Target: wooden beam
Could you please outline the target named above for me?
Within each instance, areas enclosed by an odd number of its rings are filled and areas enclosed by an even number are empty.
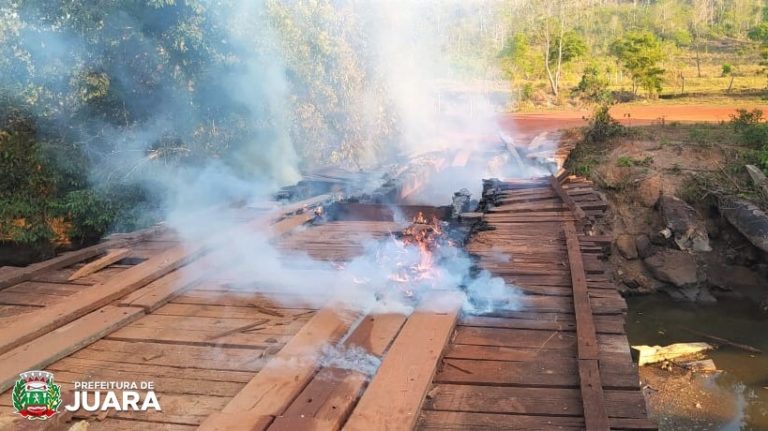
[[[51,331],[99,308],[167,274],[203,254],[207,249],[202,243],[195,247],[177,246],[124,271],[105,282],[84,289],[23,319],[16,317],[0,319],[0,352],[5,352]]]
[[[365,373],[355,370],[332,368],[323,368],[312,380],[281,416],[276,418],[274,423],[269,427],[269,431],[276,431],[294,429],[332,431],[339,430],[351,412],[353,407],[369,378]],[[364,349],[366,353],[379,357],[383,355],[400,330],[407,317],[401,314],[367,315],[345,341],[344,346],[348,348],[357,348]],[[296,428],[297,422],[303,425]]]
[[[10,388],[18,378],[18,374],[27,370],[43,369],[50,364],[84,347],[101,338],[116,328],[131,323],[145,314],[141,308],[108,306],[80,318],[64,326],[5,353],[0,356],[0,393]]]
[[[578,239],[574,223],[566,220],[563,225],[570,268],[573,293],[573,303],[575,312],[577,343],[577,353],[579,368],[580,384],[586,428],[590,430],[609,430],[609,424],[599,367],[599,348],[593,314],[589,296],[585,272]]]
[[[114,263],[119,261],[128,256],[131,252],[131,250],[126,248],[119,248],[117,249],[108,249],[106,255],[87,264],[71,275],[68,279],[68,281],[73,281],[94,273]]]
[[[581,220],[585,217],[585,213],[574,201],[559,182],[556,177],[550,175],[550,183],[552,187],[558,195],[566,205],[572,212],[574,216],[577,220]]]
[[[461,305],[461,299],[453,295],[433,293],[424,298],[420,307],[407,321],[343,429],[350,431],[365,430],[406,430],[413,429],[419,416],[419,412],[436,370],[438,361],[445,346],[453,331]],[[433,311],[436,304],[445,304],[438,313]]]
[[[337,343],[348,330],[350,326],[358,317],[358,313],[343,308],[342,304],[331,303],[317,312],[303,328],[298,332],[226,406],[220,413],[211,414],[199,427],[198,431],[208,431],[222,429],[219,423],[229,417],[239,417],[235,427],[227,429],[245,430],[266,429],[274,417],[282,414],[289,405],[304,388],[315,373],[317,366],[317,359],[324,345]]]

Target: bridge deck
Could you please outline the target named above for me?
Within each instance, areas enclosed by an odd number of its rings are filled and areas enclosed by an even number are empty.
[[[606,206],[588,184],[573,178],[555,184],[545,179],[500,183],[485,198],[494,204],[481,217],[493,230],[477,230],[467,247],[482,267],[520,287],[519,310],[477,316],[463,315],[450,294],[437,292],[424,298],[409,317],[397,313],[364,315],[327,302],[333,289],[318,290],[312,303],[303,303],[258,278],[245,285],[237,262],[217,259],[215,250],[207,254],[179,246],[178,239],[168,231],[121,239],[23,270],[8,268],[0,270],[0,373],[0,429],[66,429],[72,420],[88,419],[91,430],[240,430],[503,429],[656,429],[646,418],[645,406],[623,327],[624,301],[615,290],[599,258],[607,238],[583,235],[588,217],[598,217]],[[9,387],[21,371],[40,368],[54,372],[66,395],[77,380],[154,380],[164,412],[59,413],[56,421],[26,423],[13,412]],[[335,221],[306,229],[293,229],[309,218],[305,212],[284,217],[272,225],[278,234],[290,232],[274,241],[280,250],[305,252],[314,258],[342,262],[359,254],[365,238],[385,237],[398,226],[380,219]],[[361,372],[316,362],[318,352],[330,345],[360,349],[382,360],[373,378]],[[69,282],[68,277],[107,248],[130,247],[131,256],[83,278]],[[184,277],[175,268],[187,267]],[[310,285],[318,280],[297,280]]]
[[[475,316],[462,316],[445,351],[423,407],[418,429],[504,430],[543,429],[575,430],[581,429],[656,429],[647,419],[645,404],[624,331],[625,303],[610,282],[599,258],[602,239],[582,235],[586,223],[575,221],[572,211],[550,184],[533,182],[501,184],[488,198],[498,204],[484,215],[484,219],[492,229],[475,234],[467,249],[479,257],[480,266],[518,286],[526,295],[521,298],[519,310]],[[600,211],[605,205],[587,184],[575,180],[563,186],[579,207]]]

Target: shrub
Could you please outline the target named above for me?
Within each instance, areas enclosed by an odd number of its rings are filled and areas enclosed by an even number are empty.
[[[609,139],[626,134],[626,128],[613,118],[610,115],[608,105],[602,105],[596,109],[594,115],[589,121],[589,125],[585,134],[585,141],[592,143],[602,143]]]

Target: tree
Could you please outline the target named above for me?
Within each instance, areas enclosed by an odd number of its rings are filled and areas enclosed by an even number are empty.
[[[733,67],[730,63],[726,63],[722,65],[722,77],[730,77],[728,88],[726,90],[727,94],[731,92],[735,76],[734,73]]]
[[[589,100],[599,103],[607,103],[610,97],[610,93],[608,91],[608,80],[600,72],[597,66],[591,65],[586,67],[580,81],[574,91],[574,92],[579,93]]]
[[[644,88],[649,96],[661,91],[664,71],[658,64],[665,58],[662,44],[656,36],[649,32],[631,32],[616,41],[611,45],[611,52],[622,64],[624,68],[632,77],[633,91],[635,95],[640,87]]]
[[[751,29],[748,33],[748,37],[752,40],[760,43],[760,54],[762,59],[759,64],[766,67],[764,71],[768,70],[768,22],[764,21]],[[768,16],[768,5],[765,9],[766,16]]]
[[[539,30],[543,42],[542,47],[544,51],[544,64],[546,73],[550,86],[552,92],[555,96],[559,96],[559,90],[561,74],[564,57],[564,47],[566,42],[565,35],[565,19],[566,15],[565,6],[565,1],[561,0],[544,2],[544,7],[543,14],[538,18]]]
[[[513,79],[522,73],[523,78],[528,79],[533,69],[533,62],[531,54],[531,49],[528,39],[524,33],[519,32],[512,35],[498,55],[501,65],[501,67],[507,78]]]

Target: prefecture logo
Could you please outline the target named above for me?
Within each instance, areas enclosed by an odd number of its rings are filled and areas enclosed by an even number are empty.
[[[58,413],[58,409],[62,401],[60,386],[54,383],[54,377],[52,373],[44,371],[28,371],[20,374],[20,378],[14,386],[12,394],[12,402],[16,412],[30,420],[45,420]]]

